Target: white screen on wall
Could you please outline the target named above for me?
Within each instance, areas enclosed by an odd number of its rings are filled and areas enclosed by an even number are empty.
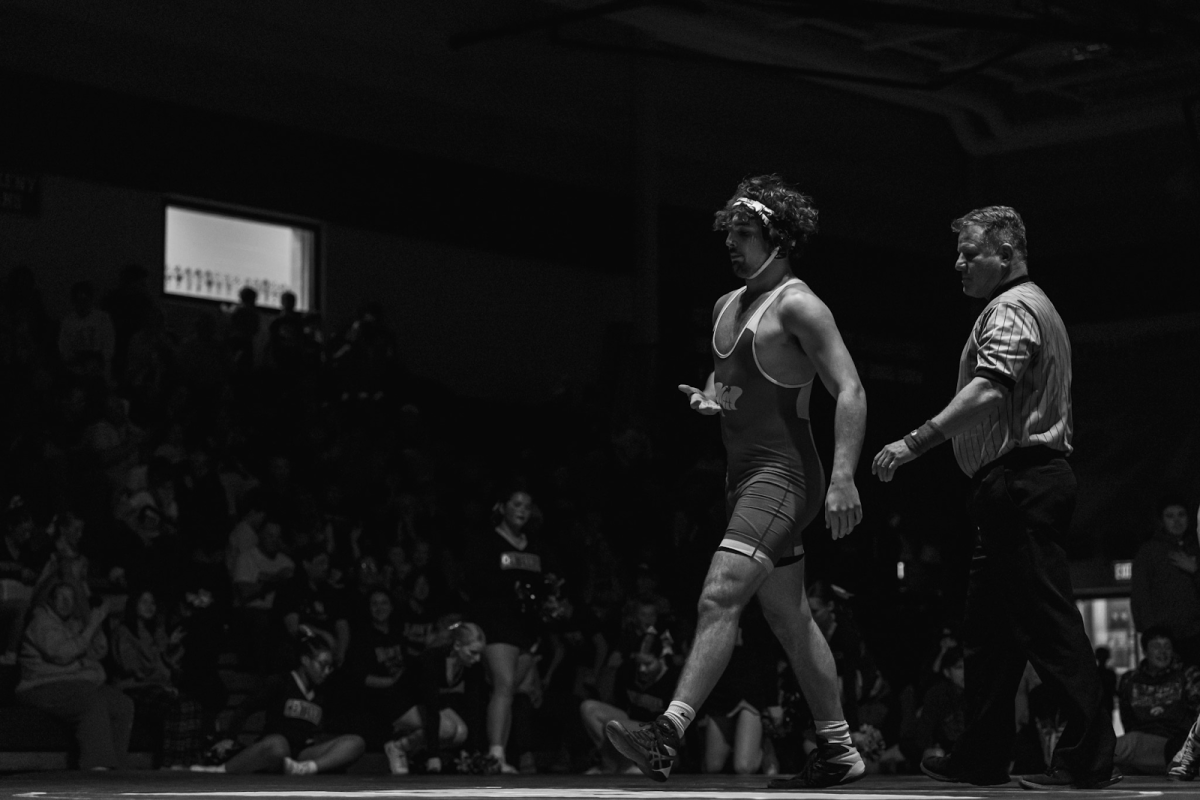
[[[314,276],[315,232],[310,228],[267,222],[225,214],[167,205],[166,212],[164,290],[168,295],[235,303],[242,288],[248,285],[257,291],[257,305],[280,309],[282,292],[291,291],[297,296],[297,310],[312,310]]]

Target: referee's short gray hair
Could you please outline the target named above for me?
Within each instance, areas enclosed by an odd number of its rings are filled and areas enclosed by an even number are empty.
[[[1013,208],[1005,206],[989,206],[973,210],[952,222],[951,229],[958,234],[971,225],[979,225],[983,230],[984,239],[993,250],[997,250],[1005,242],[1010,244],[1024,262],[1027,257],[1027,250],[1025,226],[1021,217]]]

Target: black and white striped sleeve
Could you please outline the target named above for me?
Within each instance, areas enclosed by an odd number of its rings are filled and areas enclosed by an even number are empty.
[[[984,377],[1012,390],[1035,356],[1042,342],[1039,325],[1034,315],[1030,310],[1019,304],[999,303],[989,310],[979,321],[977,358],[973,373],[976,377]]]

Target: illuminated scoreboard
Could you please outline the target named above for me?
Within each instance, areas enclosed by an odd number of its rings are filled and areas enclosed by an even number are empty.
[[[316,226],[259,219],[253,217],[168,204],[166,208],[165,241],[164,292],[168,295],[235,304],[243,287],[249,286],[257,292],[257,305],[269,308],[280,308],[282,294],[288,290],[296,295],[298,311],[313,310],[316,286]]]

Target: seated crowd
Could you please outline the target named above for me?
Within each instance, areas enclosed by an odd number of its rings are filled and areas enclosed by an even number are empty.
[[[46,314],[31,273],[15,269],[4,281],[0,326],[4,397],[3,546],[0,550],[0,674],[8,703],[41,710],[73,731],[79,768],[120,768],[140,730],[158,766],[234,773],[264,771],[304,774],[349,768],[365,753],[382,753],[393,773],[571,771],[605,775],[630,768],[602,737],[608,720],[651,721],[669,703],[688,647],[700,581],[722,529],[721,466],[700,453],[672,462],[656,453],[650,436],[569,398],[467,424],[477,406],[407,375],[379,306],[367,306],[348,328],[326,337],[320,318],[288,309],[272,318],[256,307],[252,290],[230,313],[196,312],[190,337],[174,336],[139,267],[129,267],[101,303],[87,283],[71,291],[73,313],[60,323]],[[874,607],[827,580],[816,580],[809,591],[814,617],[833,649],[848,721],[873,770],[913,771],[923,755],[950,749],[963,728],[961,647],[925,607],[906,614],[903,658],[866,623]],[[689,731],[679,769],[701,772],[795,772],[815,745],[811,716],[763,616],[752,607],[745,613],[732,663]],[[1166,680],[1152,638],[1149,664],[1121,684],[1121,708],[1135,758],[1183,747],[1196,712],[1194,679],[1186,682],[1187,707],[1139,728],[1148,684]],[[1028,734],[1020,771],[1037,771],[1054,718],[1053,698],[1040,698],[1032,674],[1022,723]]]

